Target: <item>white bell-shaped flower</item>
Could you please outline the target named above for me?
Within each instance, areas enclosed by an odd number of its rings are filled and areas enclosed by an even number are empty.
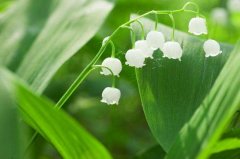
[[[146,58],[149,58],[147,57],[153,58],[153,56],[152,56],[154,51],[150,48],[146,40],[139,40],[135,42],[135,48],[138,49],[142,50],[143,53]]]
[[[212,21],[218,24],[222,25],[226,25],[228,20],[228,14],[226,10],[227,9],[221,8],[214,8],[211,13],[211,17]]]
[[[103,90],[102,94],[102,98],[101,102],[105,103],[109,105],[111,105],[118,104],[119,102],[120,96],[121,98],[121,93],[119,89],[111,87],[107,87]]]
[[[220,45],[217,41],[210,39],[206,41],[205,41],[203,46],[205,53],[205,57],[214,56],[216,56],[222,53],[220,46]]]
[[[126,64],[133,67],[140,68],[144,66],[145,57],[142,50],[138,49],[131,49],[129,50],[128,50],[125,56],[126,60]]]
[[[239,14],[240,10],[240,0],[228,0],[227,6],[230,11],[233,12],[238,12]]]
[[[162,49],[162,51],[164,55],[164,57],[166,57],[172,59],[177,59],[181,60],[181,59],[183,52],[183,51],[179,43],[174,41],[169,41],[165,43]]]
[[[189,32],[195,35],[207,34],[208,33],[207,31],[206,20],[204,18],[196,17],[194,18],[192,18],[189,23]]]
[[[151,49],[155,50],[160,49],[162,49],[163,45],[165,41],[165,37],[164,37],[163,33],[162,33],[158,31],[150,31],[147,35],[146,40]]]
[[[110,69],[115,76],[119,76],[119,75],[122,70],[122,65],[120,60],[116,58],[109,57],[109,58],[104,59],[104,60],[101,65],[104,66],[103,68],[102,68],[102,72],[100,72],[100,74],[107,75],[111,75],[111,72],[107,69]],[[106,67],[108,68],[104,68],[104,67]]]

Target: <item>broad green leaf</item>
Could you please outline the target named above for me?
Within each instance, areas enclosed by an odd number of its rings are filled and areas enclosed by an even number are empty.
[[[160,145],[157,145],[153,146],[140,153],[140,154],[135,157],[135,159],[164,159],[164,158],[166,154],[166,152],[162,149]]]
[[[185,124],[175,143],[171,149],[168,154],[168,159],[183,158],[189,158],[204,159],[208,158],[213,148],[218,141],[228,125],[239,106],[240,100],[240,91],[239,87],[240,83],[240,78],[239,74],[240,64],[239,62],[240,58],[240,42],[236,47],[231,56],[228,60],[216,81],[213,87],[210,92],[206,97],[203,102],[199,107],[189,122]]]
[[[183,56],[181,61],[164,58],[161,51],[154,52],[154,59],[148,59],[145,66],[143,68],[136,71],[140,95],[141,97],[143,108],[147,121],[154,136],[165,151],[169,151],[169,150],[176,138],[180,130],[183,126],[191,117],[211,88],[229,56],[230,51],[232,50],[232,46],[225,44],[221,44],[222,54],[216,57],[205,58],[203,47],[204,40],[176,30],[175,39],[176,41],[180,42],[183,48]],[[163,32],[167,39],[170,40],[172,29],[159,23],[158,30]],[[147,19],[140,20],[143,24],[146,32],[154,29],[154,22]],[[138,34],[141,33],[137,24],[134,27]]]
[[[92,38],[100,27],[109,12],[112,8],[112,4],[102,0],[38,0],[34,1],[30,0],[22,0],[17,3],[3,17],[0,22],[0,38],[1,46],[0,57],[3,63],[13,70],[16,70],[19,75],[30,84],[32,88],[40,92],[44,90],[52,77],[62,64],[72,56],[88,41]]]
[[[0,74],[2,79],[7,87],[4,88],[4,92],[13,99],[9,102],[15,101],[15,104],[18,104],[20,109],[24,116],[31,126],[35,128],[38,132],[50,142],[54,145],[63,158],[76,159],[110,159],[111,157],[105,148],[95,139],[88,133],[74,120],[68,115],[64,111],[55,109],[53,103],[46,99],[38,96],[31,92],[29,88],[25,84],[21,83],[19,79],[14,76],[9,72],[2,68],[0,68]]]

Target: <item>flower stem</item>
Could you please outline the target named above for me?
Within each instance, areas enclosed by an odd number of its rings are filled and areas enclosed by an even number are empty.
[[[113,42],[112,41],[111,39],[110,43],[112,48],[112,52],[111,57],[115,57],[115,46]]]
[[[132,36],[131,40],[132,46],[134,48],[135,47],[136,35],[134,31],[131,27],[127,26],[121,28],[129,29],[131,32],[131,38]]]
[[[141,39],[144,40],[145,38],[145,32],[143,24],[138,20],[135,21],[140,25],[141,29]],[[134,31],[133,30],[133,32],[134,32]]]
[[[172,32],[171,40],[174,41],[175,33],[175,21],[173,15],[171,14],[173,13],[169,14],[169,16],[172,22],[173,31]]]
[[[155,14],[155,31],[157,31],[158,27],[158,14]]]
[[[184,11],[189,5],[191,5],[195,6],[197,11],[196,12],[198,15],[199,11],[199,7],[196,3],[192,2],[187,2],[183,7]]]
[[[105,68],[106,69],[111,73],[112,77],[112,87],[115,87],[116,85],[116,81],[115,76],[111,69],[105,66],[101,65],[94,65],[93,68]]]

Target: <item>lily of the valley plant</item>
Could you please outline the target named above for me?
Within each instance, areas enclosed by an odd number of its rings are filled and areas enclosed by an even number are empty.
[[[184,12],[191,14],[193,14],[193,18],[189,21],[188,29],[189,33],[196,35],[196,36],[209,34],[207,29],[206,20],[203,15],[200,14],[198,7],[195,3],[187,2],[181,9],[175,10],[164,10],[160,11],[154,10],[143,14],[123,24],[116,29],[111,35],[107,37],[103,40],[101,48],[93,59],[86,67],[77,78],[58,102],[56,105],[57,108],[61,108],[68,99],[93,70],[101,68],[100,74],[107,76],[112,76],[112,85],[107,87],[103,89],[101,102],[105,103],[109,105],[118,105],[121,95],[121,91],[116,87],[115,80],[119,77],[122,70],[122,63],[115,55],[116,50],[115,49],[114,43],[112,40],[115,35],[122,29],[129,29],[132,33],[133,37],[132,48],[126,51],[125,56],[125,64],[136,69],[140,69],[146,65],[145,62],[146,58],[153,59],[155,54],[158,49],[163,53],[163,57],[172,60],[177,60],[181,61],[184,51],[180,43],[175,40],[175,25],[174,15]],[[170,41],[166,39],[164,33],[157,29],[158,22],[156,17],[156,23],[155,29],[150,31],[145,35],[144,27],[139,20],[144,17],[151,15],[160,16],[166,15],[168,16],[172,22],[173,29]],[[216,56],[222,53],[220,46],[218,42],[212,39],[207,39],[202,47],[203,51],[204,50],[206,58]],[[138,23],[141,27],[142,31],[142,39],[136,40],[135,34],[130,25],[134,23]],[[112,50],[111,55],[102,61],[101,65],[97,64],[100,58],[105,51],[108,45],[111,45]],[[187,9],[188,5],[192,5],[196,7],[196,10]]]

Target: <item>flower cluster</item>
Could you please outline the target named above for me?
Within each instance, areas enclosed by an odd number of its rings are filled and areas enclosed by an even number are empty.
[[[164,34],[162,32],[155,30],[149,32],[146,37],[133,43],[133,48],[127,51],[125,55],[126,60],[125,64],[131,66],[129,67],[142,68],[145,64],[145,59],[148,58],[153,59],[153,55],[154,51],[159,50],[163,53],[163,57],[171,59],[177,59],[181,61],[181,58],[183,54],[183,49],[178,41],[174,41],[174,27],[173,29],[173,35],[171,41],[166,41]],[[120,60],[114,57],[107,57],[102,63],[103,68],[101,74],[106,75],[111,75],[119,77],[119,75],[122,69],[122,65]],[[189,23],[188,29],[189,33],[199,36],[198,35],[208,34],[208,30],[206,24],[206,19],[198,16],[191,19]],[[120,90],[116,88],[112,87],[108,87],[103,90],[102,95],[102,99],[101,101],[110,105],[114,104],[118,104],[121,94]],[[203,45],[203,49],[205,53],[205,57],[216,56],[222,53],[219,43],[216,41],[211,39],[207,39]],[[105,43],[106,39],[102,42]]]

